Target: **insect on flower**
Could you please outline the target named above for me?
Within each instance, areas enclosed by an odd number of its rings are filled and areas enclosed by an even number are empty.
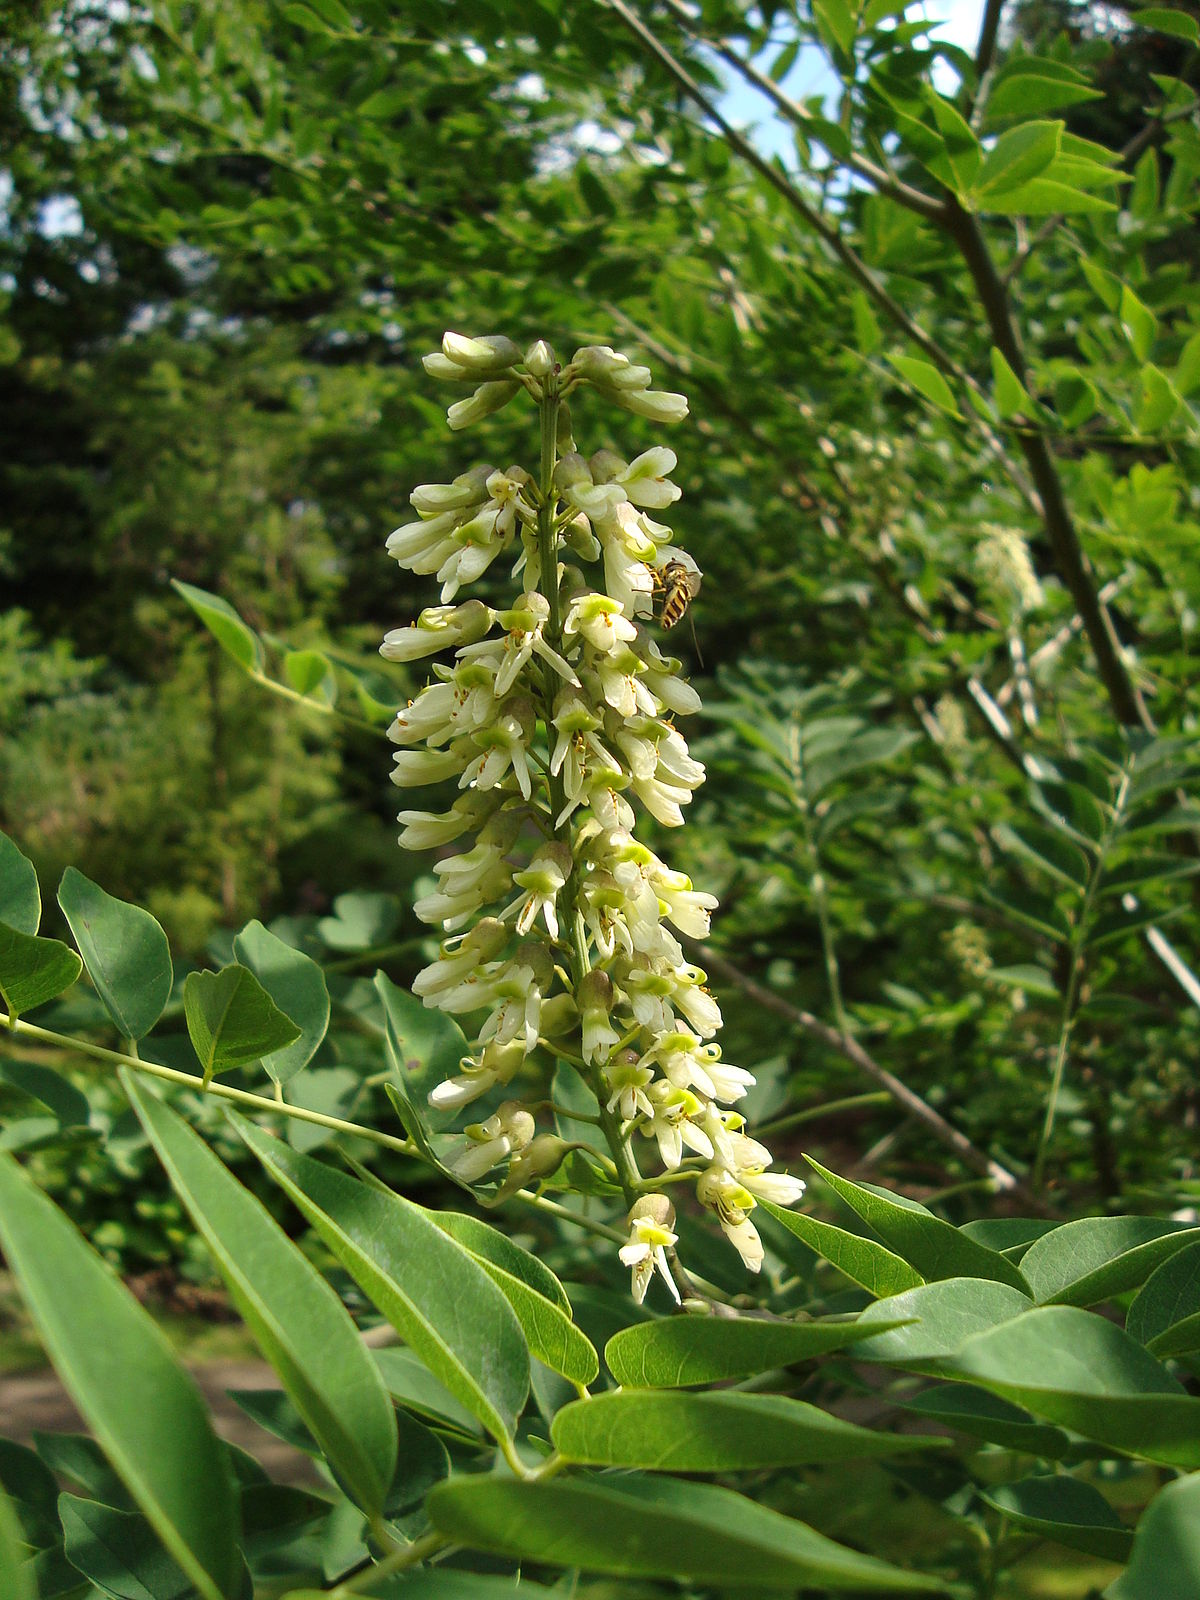
[[[683,619],[693,601],[699,595],[702,583],[702,574],[693,562],[674,557],[654,573],[654,589],[661,598],[659,620],[665,631],[673,628]]]

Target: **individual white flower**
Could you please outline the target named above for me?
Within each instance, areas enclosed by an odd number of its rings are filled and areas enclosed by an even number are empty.
[[[645,1092],[654,1079],[653,1069],[642,1062],[635,1050],[626,1048],[613,1056],[603,1066],[603,1075],[611,1093],[606,1105],[607,1111],[617,1113],[623,1122],[631,1122],[639,1115],[651,1120],[655,1114],[654,1106]]]
[[[803,1180],[784,1173],[772,1173],[767,1171],[773,1160],[771,1152],[760,1142],[737,1132],[726,1135],[724,1152],[732,1157],[731,1169],[740,1184],[753,1195],[782,1207],[787,1207],[796,1203],[806,1191],[806,1184]]]
[[[577,987],[575,997],[582,1025],[582,1044],[584,1059],[591,1064],[606,1062],[620,1037],[611,1022],[614,1000],[614,992],[611,980],[601,969],[593,969],[584,975]]]
[[[386,634],[378,652],[388,660],[402,662],[423,658],[447,647],[473,643],[484,637],[492,625],[493,612],[480,601],[473,599],[461,605],[428,608],[422,611],[414,625],[392,630]]]
[[[624,616],[620,602],[608,596],[592,592],[588,592],[572,600],[563,625],[564,639],[577,634],[586,639],[595,651],[605,654],[615,654],[621,644],[626,644],[637,637],[637,627]]]
[[[516,1101],[507,1101],[483,1123],[470,1125],[464,1129],[465,1143],[446,1164],[464,1182],[475,1183],[500,1162],[530,1146],[536,1130],[535,1118]]]
[[[475,423],[507,405],[520,389],[520,382],[506,379],[486,382],[480,385],[470,397],[451,405],[447,413],[447,420],[451,429],[458,431]]]
[[[632,1293],[638,1305],[643,1302],[655,1271],[660,1275],[676,1302],[680,1304],[680,1296],[670,1271],[666,1250],[677,1243],[677,1235],[672,1231],[674,1224],[674,1209],[665,1195],[653,1194],[640,1197],[629,1211],[630,1240],[618,1250],[619,1259],[632,1269]]]
[[[527,1054],[537,1046],[543,1001],[553,982],[553,963],[544,945],[529,941],[490,979],[493,1010],[479,1031],[478,1038],[481,1043],[493,1038],[503,1043],[511,1039],[522,1039]]]
[[[756,1204],[753,1194],[724,1167],[716,1166],[705,1171],[697,1181],[696,1194],[701,1204],[713,1210],[723,1230],[740,1255],[749,1272],[759,1273],[765,1255],[761,1239],[749,1216]]]
[[[704,1116],[704,1103],[690,1090],[675,1087],[665,1080],[658,1079],[645,1091],[653,1109],[653,1115],[642,1128],[643,1134],[656,1139],[663,1164],[671,1171],[681,1164],[684,1146],[710,1161],[714,1153],[712,1141],[698,1120]]]
[[[513,881],[527,893],[515,904],[518,908],[515,926],[518,934],[527,935],[540,915],[552,937],[557,938],[560,933],[555,900],[572,872],[573,860],[569,845],[556,841],[543,846],[532,858],[529,867],[513,874]]]
[[[420,971],[412,981],[412,992],[428,1004],[458,986],[481,964],[499,955],[511,937],[509,928],[497,918],[489,917],[480,920],[467,933],[443,943],[438,959]]]
[[[589,464],[594,483],[618,483],[634,506],[661,510],[679,499],[682,492],[668,479],[677,464],[675,452],[666,447],[658,446],[644,452],[627,464],[612,451],[601,451],[591,457]]]
[[[429,484],[418,486],[410,496],[410,502],[421,517],[432,517],[448,511],[458,512],[464,519],[470,511],[482,505],[488,499],[487,481],[493,470],[489,465],[481,464],[458,476],[449,484]]]
[[[443,781],[462,772],[464,763],[462,753],[454,750],[422,750],[398,750],[393,759],[392,782],[400,787],[421,787]]]
[[[492,1040],[477,1057],[464,1057],[462,1073],[441,1082],[428,1095],[428,1103],[436,1110],[445,1111],[457,1109],[487,1092],[498,1084],[508,1085],[527,1057],[521,1041],[514,1040],[501,1044]]]
[[[711,914],[718,906],[717,898],[707,893],[695,891],[688,875],[664,869],[653,880],[653,885],[660,899],[666,907],[666,916],[686,936],[697,939],[704,939],[709,935]]]
[[[528,749],[535,723],[534,707],[526,700],[511,700],[494,722],[473,734],[473,741],[484,753],[478,761],[467,766],[460,779],[460,788],[469,786],[485,791],[494,788],[504,780],[510,772],[515,776],[522,795],[527,801],[531,798],[532,786],[528,760]]]
[[[569,684],[579,688],[579,681],[571,665],[544,639],[544,630],[549,620],[549,604],[543,595],[534,591],[524,594],[516,607],[500,614],[501,625],[507,630],[504,645],[504,661],[496,675],[494,692],[498,698],[504,696],[514,684],[534,653],[551,666]]]
[[[405,825],[398,840],[403,848],[413,851],[435,848],[451,843],[464,833],[479,826],[486,815],[486,803],[480,795],[460,795],[446,812],[432,812],[417,810],[405,810],[398,814],[397,820]]]
[[[474,373],[500,371],[519,363],[522,357],[519,347],[510,339],[502,335],[470,337],[448,331],[442,338],[442,354],[447,360]]]

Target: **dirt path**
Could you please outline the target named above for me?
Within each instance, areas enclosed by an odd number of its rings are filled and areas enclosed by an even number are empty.
[[[274,1481],[295,1484],[320,1483],[312,1463],[306,1456],[264,1431],[238,1408],[226,1392],[231,1389],[279,1389],[275,1375],[265,1363],[249,1361],[214,1361],[192,1369],[192,1374],[210,1406],[218,1434],[250,1453]],[[0,1434],[27,1444],[33,1432],[83,1432],[83,1425],[76,1409],[53,1372],[47,1369],[0,1377]]]

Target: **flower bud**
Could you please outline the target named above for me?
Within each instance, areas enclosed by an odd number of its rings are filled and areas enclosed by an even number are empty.
[[[523,1153],[512,1163],[496,1197],[497,1202],[534,1181],[551,1176],[560,1166],[572,1147],[570,1143],[549,1133],[537,1136]]]
[[[658,422],[679,422],[688,415],[688,404],[685,396],[677,393],[646,390],[642,391],[621,389],[612,391],[612,398],[625,409]]]
[[[456,403],[449,408],[447,418],[449,426],[456,431],[472,425],[507,405],[521,388],[517,380],[501,380],[481,384],[470,398]]]
[[[473,375],[470,371],[450,360],[439,351],[422,357],[422,364],[426,372],[432,377],[443,380],[466,382],[472,381]]]
[[[539,1030],[546,1038],[555,1039],[562,1037],[576,1028],[579,1021],[579,1014],[574,1000],[564,992],[553,996],[542,1004],[539,1021]]]
[[[556,442],[557,448],[560,454],[572,453],[575,448],[571,414],[569,405],[564,401],[560,403],[557,417]]]
[[[378,652],[387,660],[404,662],[422,658],[446,647],[473,643],[483,638],[491,627],[493,612],[480,601],[473,599],[461,605],[428,608],[420,614],[415,625],[390,631],[386,634]]]
[[[538,340],[528,348],[524,358],[524,364],[527,372],[533,377],[544,378],[554,371],[556,364],[553,348],[544,340]]]
[[[611,383],[616,374],[630,367],[629,358],[607,346],[588,346],[577,349],[570,364],[581,377]]]
[[[576,452],[571,452],[560,457],[554,469],[552,482],[555,490],[561,493],[582,484],[591,484],[592,478],[588,465],[582,456]]]
[[[471,372],[497,372],[507,369],[521,360],[521,352],[513,341],[501,335],[494,335],[472,338],[448,331],[443,337],[442,353],[452,363]]]
[[[673,1229],[675,1221],[675,1210],[671,1201],[664,1193],[652,1193],[640,1197],[629,1211],[628,1220],[631,1225],[639,1221],[649,1222],[656,1227],[669,1231]]]

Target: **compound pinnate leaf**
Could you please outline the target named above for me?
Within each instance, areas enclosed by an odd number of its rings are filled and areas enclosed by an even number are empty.
[[[841,1350],[878,1335],[879,1325],[834,1320],[798,1323],[692,1316],[668,1318],[636,1324],[616,1334],[605,1347],[605,1363],[619,1383],[629,1388],[683,1388],[754,1375]]]
[[[267,1056],[297,1041],[302,1029],[276,1006],[274,1001],[249,969],[235,963],[216,972],[190,972],[184,986],[184,1010],[189,1035],[201,1065],[206,1085],[214,1075]]]
[[[259,1202],[185,1122],[124,1070],[121,1081],[172,1183],[209,1248],[254,1337],[351,1498],[370,1515],[380,1512],[395,1470],[397,1445],[392,1405],[371,1356],[337,1295]]]
[[[550,1434],[557,1449],[570,1461],[588,1465],[636,1467],[667,1472],[720,1472],[874,1458],[947,1443],[927,1436],[876,1433],[842,1420],[808,1403],[778,1395],[727,1393],[694,1394],[639,1389],[604,1394],[567,1405],[554,1418]]]
[[[195,1385],[179,1366],[162,1332],[55,1206],[26,1177],[9,1156],[0,1157],[0,1243],[48,1353],[66,1389],[164,1546],[206,1600],[227,1600],[238,1591],[241,1567],[237,1546],[238,1513],[230,1466]]]
[[[239,1133],[365,1293],[446,1388],[498,1438],[510,1437],[529,1390],[529,1356],[524,1336],[507,1298],[482,1266],[419,1207],[397,1195],[377,1190],[296,1152],[239,1117],[234,1120]]]
[[[327,1031],[330,1015],[330,1001],[324,974],[317,962],[273,934],[259,920],[252,921],[233,939],[235,961],[250,970],[280,1010],[300,1028],[299,1037],[292,1043],[263,1057],[263,1066],[274,1081],[283,1085],[309,1064]]]
[[[144,1038],[159,1019],[170,997],[174,976],[168,940],[158,921],[146,910],[112,896],[73,867],[67,867],[59,886],[58,900],[99,997],[122,1036],[135,1041]]]
[[[842,1592],[899,1593],[946,1593],[945,1584],[838,1545],[811,1528],[722,1487],[640,1476],[619,1486],[574,1482],[525,1483],[476,1478],[454,1480],[433,1490],[427,1505],[435,1527],[460,1542],[522,1559],[628,1577],[659,1577],[748,1590],[812,1588]]]

